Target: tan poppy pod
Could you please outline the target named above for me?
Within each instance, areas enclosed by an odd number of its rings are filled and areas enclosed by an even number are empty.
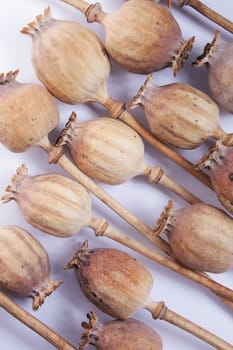
[[[204,64],[206,65],[208,74],[208,81],[213,97],[217,103],[231,113],[233,113],[233,51],[233,46],[232,42],[228,43],[221,41],[220,32],[216,31],[213,41],[211,43],[207,43],[201,56],[197,57],[196,61],[193,64],[193,66],[198,67]]]
[[[88,322],[83,322],[82,325],[84,332],[82,335],[83,342],[79,344],[79,350],[85,349],[89,344],[95,346],[97,350],[129,350],[163,350],[162,341],[158,333],[147,325],[138,320],[131,318],[123,321],[121,320],[114,320],[101,325],[95,312],[91,312],[87,314]]]
[[[49,132],[55,128],[59,120],[59,113],[54,99],[44,87],[38,84],[33,83],[23,84],[16,81],[18,70],[14,71],[11,71],[6,74],[0,74],[0,142],[12,152],[22,152],[35,145],[45,136],[47,136]]]
[[[29,176],[25,165],[21,165],[16,172],[12,179],[12,184],[6,188],[7,193],[2,198],[3,202],[7,202],[14,199],[18,204],[27,222],[38,229],[56,236],[65,237],[71,236],[79,232],[79,230],[89,223],[91,216],[91,203],[89,195],[85,189],[76,182],[66,177],[59,174],[48,174],[36,176]]]
[[[195,270],[212,272],[213,273],[221,273],[233,267],[233,219],[223,211],[213,206],[202,203],[195,204],[178,210],[173,210],[172,202],[169,200],[169,204],[161,215],[155,230],[160,233],[164,232],[166,233],[173,252],[179,262],[185,266]]]
[[[197,147],[202,144],[205,140],[212,137],[217,139],[226,137],[221,127],[220,123],[219,110],[217,105],[209,96],[197,89],[187,84],[179,83],[175,83],[162,86],[155,86],[152,81],[152,76],[150,75],[145,82],[129,105],[129,108],[135,108],[138,104],[143,107],[151,132],[164,142],[183,149],[192,149]]]
[[[72,104],[81,103],[89,101],[97,101],[102,102],[109,98],[106,89],[106,81],[109,75],[110,69],[110,64],[105,49],[96,35],[77,22],[53,19],[49,6],[42,15],[37,16],[35,20],[22,29],[22,33],[29,34],[32,38],[32,62],[37,75],[40,80],[54,96],[63,101]]]
[[[33,309],[36,310],[44,301],[45,297],[51,294],[63,281],[51,281],[50,274],[50,265],[48,255],[46,251],[37,239],[23,229],[17,226],[11,225],[6,226],[0,225],[0,287],[20,296],[29,296],[33,298]]]
[[[77,122],[74,112],[70,118],[58,141],[58,145],[67,144],[71,152],[72,158],[79,168],[90,177],[108,184],[118,184],[123,183],[135,176],[143,173],[146,166],[144,158],[144,145],[140,136],[131,128],[119,121],[104,117],[82,122]]]
[[[99,22],[104,28],[106,33],[105,44],[107,50],[111,57],[121,66],[129,71],[137,73],[149,73],[156,70],[159,70],[167,66],[172,66],[174,74],[180,69],[187,58],[194,42],[194,37],[185,42],[179,26],[169,9],[158,4],[153,0],[142,1],[140,0],[130,0],[125,2],[116,12],[110,14],[103,12],[100,4],[96,3],[89,6],[85,11],[81,7],[81,11],[85,13],[88,22]],[[79,1],[63,0],[68,3],[80,9]]]

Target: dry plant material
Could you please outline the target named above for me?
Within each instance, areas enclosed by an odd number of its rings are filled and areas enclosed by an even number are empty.
[[[50,266],[48,254],[42,245],[29,233],[20,227],[12,225],[5,226],[1,225],[0,228],[0,288],[20,296],[29,296],[33,298],[33,311],[37,310],[44,302],[44,299],[52,293],[62,282],[61,280],[52,281],[50,277]]]
[[[177,147],[185,149],[193,149],[199,146],[206,140],[210,138],[221,139],[228,142],[232,135],[224,132],[220,123],[219,110],[217,104],[206,94],[188,84],[180,83],[174,83],[162,86],[157,86],[153,84],[152,75],[149,75],[144,84],[140,89],[129,105],[129,108],[134,108],[140,104],[143,108],[144,112],[151,131],[164,142]]]
[[[164,173],[160,166],[153,167],[147,164],[144,157],[144,145],[140,136],[131,128],[117,120],[103,117],[82,122],[77,122],[76,115],[73,111],[68,121],[57,142],[57,146],[68,145],[70,151],[74,162],[84,173],[93,178],[104,183],[112,185],[121,184],[138,175],[145,175],[151,183],[160,184],[168,188],[188,202],[193,204],[201,201],[199,199]]]
[[[88,249],[88,244],[86,240],[65,268],[74,268],[82,291],[87,298],[102,311],[115,318],[125,320],[138,310],[144,308],[151,312],[153,318],[164,320],[184,330],[201,339],[215,348],[225,350],[232,350],[233,346],[204,329],[178,314],[168,309],[163,301],[159,302],[153,301],[150,296],[153,285],[153,279],[151,273],[137,260],[128,254],[116,249],[107,248],[93,249]]]
[[[44,87],[38,84],[30,83],[25,84],[19,83],[16,79],[19,70],[10,71],[5,75],[0,73],[0,142],[12,152],[24,152],[30,147],[36,145],[45,136],[57,126],[59,119],[59,111],[53,98]]]
[[[148,142],[155,148],[196,177],[206,185],[211,186],[208,177],[202,171],[197,171],[191,163],[161,142],[149,131],[130,114],[126,110],[125,103],[114,101],[110,96],[107,90],[107,82],[110,72],[110,63],[105,49],[95,34],[89,31],[80,24],[69,21],[56,20],[51,15],[50,8],[47,8],[42,15],[37,16],[35,20],[26,27],[22,28],[22,32],[32,37],[32,62],[38,77],[41,81],[54,96],[64,102],[72,104],[76,103],[97,102],[103,105],[109,110],[111,117],[120,119],[134,129]]]
[[[233,33],[233,22],[227,19],[209,7],[199,0],[176,0],[181,7],[185,6],[189,6],[191,7],[203,15],[207,18],[219,25],[228,31],[232,33]],[[172,2],[172,0],[169,1]]]
[[[210,171],[210,177],[213,188],[217,195],[219,200],[228,211],[233,215],[233,147],[226,147],[223,143],[219,141],[210,149],[208,154],[203,156],[203,158],[198,162],[197,166],[201,168],[208,168]]]
[[[138,320],[129,317],[127,320],[114,320],[101,325],[95,312],[91,312],[87,314],[88,322],[83,322],[82,325],[84,332],[82,335],[82,343],[79,344],[79,350],[84,350],[90,345],[95,346],[97,350],[143,350],[162,350],[163,347],[161,338],[158,333],[147,325]]]
[[[233,291],[211,279],[207,276],[186,268],[169,258],[125,235],[109,225],[105,219],[99,219],[93,216],[91,212],[91,200],[87,191],[80,185],[76,182],[60,174],[49,174],[34,176],[29,176],[25,165],[21,165],[17,170],[12,180],[12,185],[8,186],[6,190],[6,194],[2,197],[3,202],[7,202],[11,200],[15,200],[19,206],[23,214],[26,221],[33,226],[40,230],[56,236],[67,237],[75,235],[85,226],[90,227],[94,232],[96,236],[104,236],[118,242],[158,263],[195,281],[208,288],[215,293],[231,302],[233,301]]]
[[[56,332],[40,321],[40,320],[33,316],[22,308],[0,291],[0,307],[10,314],[22,323],[28,327],[46,340],[53,345],[59,350],[77,350],[77,348],[73,346]]]
[[[108,14],[102,10],[100,3],[90,4],[82,0],[62,0],[67,3],[80,10],[85,14],[88,22],[99,22],[104,28],[106,33],[105,44],[107,50],[109,54],[120,66],[129,71],[136,73],[149,73],[163,68],[167,66],[172,66],[174,75],[178,72],[187,58],[194,42],[194,36],[187,41],[184,40],[179,26],[169,9],[158,4],[153,0],[142,1],[140,0],[131,0],[127,1],[114,13]]]
[[[52,146],[48,138],[48,133],[57,125],[59,118],[58,110],[53,98],[45,88],[36,84],[23,84],[16,81],[16,76],[19,71],[10,71],[5,76],[1,75],[0,88],[0,122],[1,126],[0,135],[0,142],[13,152],[22,152],[33,146],[38,146],[47,152],[49,157],[49,162],[57,163],[87,189],[129,223],[136,229],[161,248],[165,252],[169,253],[170,249],[167,243],[160,239],[154,236],[153,230],[137,218],[106,192],[81,171],[64,155],[62,150]]]
[[[38,77],[51,93],[64,102],[70,104],[102,100],[106,98],[106,81],[110,72],[110,67],[108,58],[105,49],[95,34],[80,24],[72,21],[64,20],[57,20],[53,18],[49,6],[42,15],[37,16],[35,21],[22,29],[22,33],[29,34],[32,38],[32,62]],[[85,71],[90,71],[90,78],[86,77]],[[53,60],[50,59],[52,54]]]
[[[228,43],[221,41],[220,32],[216,30],[214,38],[211,43],[207,43],[204,49],[203,54],[199,56],[193,64],[193,66],[198,67],[202,66],[204,63],[207,68],[208,74],[208,81],[213,97],[219,105],[231,113],[233,113],[233,62],[232,58],[233,54],[233,43]]]
[[[166,233],[173,252],[179,262],[185,266],[198,271],[207,271],[213,273],[219,273],[227,271],[233,267],[233,222],[231,217],[222,210],[210,205],[204,203],[200,203],[177,210],[173,209],[172,201],[163,211],[155,229],[159,233]]]

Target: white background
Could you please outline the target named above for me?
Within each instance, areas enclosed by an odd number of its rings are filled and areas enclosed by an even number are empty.
[[[74,345],[78,344],[82,330],[80,323],[86,319],[85,314],[91,310],[97,309],[88,302],[81,292],[73,271],[63,271],[63,266],[67,263],[80,242],[88,238],[90,247],[117,247],[125,251],[126,249],[104,238],[95,238],[90,229],[84,229],[76,237],[63,239],[53,237],[38,231],[25,222],[15,202],[0,205],[0,224],[13,224],[21,226],[29,231],[42,243],[49,253],[53,279],[62,279],[65,283],[47,299],[41,309],[34,314],[40,319],[62,335]],[[95,31],[104,41],[104,30],[97,24],[87,24],[83,15],[71,7],[56,0],[32,0],[2,1],[0,15],[0,71],[5,72],[19,68],[18,82],[38,82],[30,60],[31,38],[21,34],[20,29],[34,19],[35,15],[42,13],[45,7],[51,6],[53,17],[78,21]],[[130,251],[128,251],[143,262],[154,276],[154,285],[152,296],[154,300],[164,300],[169,308],[192,320],[233,344],[232,313],[219,299],[206,289]],[[196,39],[193,51],[183,70],[174,78],[170,67],[153,74],[155,83],[160,85],[178,81],[188,82],[210,94],[207,84],[207,77],[205,67],[195,69],[191,67],[191,63],[202,51],[204,44],[212,39],[214,31],[220,28],[190,8],[179,9],[174,2],[172,11],[181,26],[184,38],[195,35]],[[103,186],[110,193],[152,228],[169,198],[174,198],[176,209],[188,205],[183,201],[164,189],[148,184],[145,178],[140,177],[118,186]],[[21,154],[13,154],[0,145],[1,170],[0,175],[0,195],[2,195],[16,169],[21,164],[25,162],[31,175],[53,172],[63,173],[58,167],[47,164],[47,156],[42,150],[33,149]],[[4,311],[0,309],[0,348],[6,350],[18,349],[23,350],[36,349],[50,350],[52,346]],[[175,349],[184,350],[209,349],[210,347],[192,336],[162,321],[153,321],[149,313],[141,309],[134,316],[155,328],[161,335],[164,345],[164,350]],[[206,202],[220,206],[214,193],[145,143],[145,157],[148,163],[162,166],[165,171]],[[144,81],[145,76],[125,72],[113,63],[111,76],[108,83],[110,94],[114,99],[129,102]],[[81,120],[107,115],[107,111],[102,106],[70,106],[57,101],[60,111],[61,120],[55,135],[56,137],[73,110],[77,112]],[[117,228],[151,246],[144,238],[92,195],[93,201],[93,213],[99,217],[104,217]],[[216,1],[206,0],[205,3],[232,20],[232,2],[228,0]],[[221,110],[222,127],[227,131],[233,132],[233,116]],[[195,163],[207,149],[208,143],[197,150],[181,152]],[[105,12],[112,12],[123,4],[124,0],[100,1]],[[212,277],[232,288],[233,270]],[[31,313],[31,298],[18,298],[10,297]],[[137,109],[132,112],[144,123],[143,110]],[[221,29],[223,40],[230,41],[232,35]],[[99,319],[103,322],[112,319],[99,311]]]

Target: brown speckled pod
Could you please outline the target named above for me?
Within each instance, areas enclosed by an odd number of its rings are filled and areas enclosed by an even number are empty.
[[[67,144],[71,152],[72,158],[79,168],[90,177],[108,184],[119,184],[124,182],[139,174],[143,174],[146,165],[144,159],[144,145],[139,135],[131,128],[119,121],[108,118],[100,118],[82,122],[78,122],[75,115],[72,114],[58,142],[60,144]]]
[[[107,50],[111,57],[121,66],[129,71],[137,73],[148,73],[172,65],[174,74],[182,67],[183,63],[188,56],[193,44],[194,37],[185,42],[179,26],[169,9],[156,3],[154,0],[140,1],[142,0],[131,0],[126,2],[115,12],[110,14],[103,12],[100,4],[98,3],[89,6],[85,12],[88,22],[99,22],[104,28],[106,33],[105,44]],[[75,1],[64,0],[75,7]]]
[[[16,77],[18,73],[17,70],[13,72],[11,71],[5,75],[0,73],[0,142],[12,152],[22,152],[26,150],[31,146],[35,146],[43,137],[48,135],[49,132],[55,128],[59,120],[59,111],[53,98],[44,87],[38,84],[23,84],[16,81]]]
[[[21,296],[31,296],[33,299],[33,309],[36,310],[44,302],[44,298],[52,293],[62,282],[60,281],[51,281],[50,276],[50,267],[48,255],[43,247],[33,236],[23,229],[17,226],[11,225],[6,226],[0,225],[0,287]]]
[[[223,350],[232,348],[233,347],[196,324],[169,309],[163,301],[159,302],[154,301],[150,298],[150,294],[153,284],[153,280],[149,271],[137,260],[128,254],[115,249],[108,248],[88,249],[88,244],[86,240],[65,268],[74,268],[82,290],[86,297],[102,311],[116,318],[123,320],[127,319],[136,311],[141,308],[144,308],[151,312],[153,319],[162,319],[187,331],[215,347]]]
[[[88,192],[76,182],[60,174],[48,174],[30,177],[24,164],[16,170],[16,174],[12,179],[12,184],[6,188],[7,193],[1,198],[5,203],[12,199],[17,202],[27,222],[33,226],[43,231],[57,236],[64,237],[72,236],[89,223],[91,216],[91,201]]]
[[[233,215],[233,147],[226,147],[220,141],[210,150],[209,154],[203,157],[198,164],[198,167],[201,168],[207,167],[210,171],[210,178],[213,188],[217,195],[219,200],[228,211]]]
[[[83,342],[79,346],[79,350],[87,348],[89,344],[95,346],[99,350],[147,350],[162,350],[162,341],[158,333],[145,324],[138,320],[131,318],[123,321],[121,320],[115,320],[102,324],[99,322],[96,314],[92,312],[87,315],[89,322],[83,322],[82,325],[85,330],[82,336]]]
[[[184,265],[192,269],[202,271],[206,271],[214,273],[221,273],[233,267],[233,219],[223,211],[213,206],[202,203],[196,204],[177,210],[173,210],[171,201],[168,206],[161,215],[157,229],[161,232],[166,232],[168,237],[169,242],[173,252],[179,261]]]
[[[109,75],[110,67],[109,61],[104,48],[97,36],[80,24],[75,22],[55,19],[51,16],[50,8],[47,8],[42,15],[37,16],[35,20],[26,27],[22,29],[22,33],[29,34],[32,38],[32,62],[38,77],[51,93],[61,100],[67,103],[73,104],[90,101],[99,101],[100,103],[108,99],[108,95],[106,91],[106,81]]]
[[[228,111],[233,113],[233,51],[233,43],[231,42],[227,43],[220,40],[220,32],[216,31],[213,41],[205,46],[203,54],[197,58],[193,65],[194,66],[198,67],[204,64],[206,65],[208,73],[208,81],[213,97],[216,101],[220,105]]]
[[[153,280],[151,275],[140,262],[128,254],[116,249],[107,248],[95,249],[88,249],[86,240],[81,248],[74,256],[65,268],[75,268],[75,269],[80,286],[83,292],[89,300],[104,312],[116,318],[122,319],[126,319],[134,313],[138,309],[144,307],[153,285]]]
[[[134,108],[138,105],[143,106],[144,112],[151,131],[160,139],[164,142],[183,149],[192,149],[197,147],[202,144],[205,140],[211,137],[219,139],[224,137],[224,133],[220,125],[219,110],[215,102],[208,96],[199,90],[187,84],[179,83],[175,83],[162,86],[155,86],[152,81],[152,76],[150,75],[131,102],[128,108]]]

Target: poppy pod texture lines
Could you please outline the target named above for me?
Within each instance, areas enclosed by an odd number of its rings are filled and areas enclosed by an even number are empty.
[[[72,104],[94,101],[102,102],[109,98],[106,89],[106,81],[109,75],[110,69],[110,64],[105,49],[95,34],[77,22],[61,20],[57,20],[52,17],[49,6],[42,15],[37,16],[35,20],[21,30],[22,33],[30,35],[32,39],[31,57],[34,68],[38,77],[52,94],[62,101],[67,103]]]
[[[206,94],[188,84],[180,83],[173,83],[162,86],[157,86],[153,84],[152,75],[149,75],[144,84],[139,90],[137,94],[129,104],[129,108],[134,108],[141,104],[151,131],[164,142],[183,149],[193,149],[201,145],[207,138],[224,138],[225,136],[220,124],[219,110],[217,104]]]
[[[53,98],[43,86],[35,83],[19,83],[16,79],[19,70],[14,71],[10,71],[6,74],[2,73],[0,77],[0,142],[12,152],[22,152],[35,145],[51,131],[55,128],[59,120],[59,111]]]
[[[18,204],[27,222],[38,229],[56,236],[67,237],[74,235],[83,227],[89,223],[91,215],[91,203],[88,192],[76,182],[66,177],[59,174],[49,174],[34,176],[29,176],[25,165],[24,164],[17,169],[15,174],[12,179],[12,185],[7,186],[6,193],[1,199],[5,202],[15,200]]]
[[[181,264],[195,270],[212,272],[213,273],[221,273],[233,267],[233,221],[231,217],[222,210],[210,205],[203,203],[199,203],[176,210],[174,210],[172,201],[170,201],[162,213],[155,229],[158,233],[166,233],[173,252]]]
[[[63,281],[52,281],[50,275],[50,266],[48,254],[42,245],[30,233],[19,227],[14,225],[0,225],[0,287],[13,293],[20,296],[29,296],[33,298],[33,309],[36,310],[43,304],[45,297],[51,294]]]

